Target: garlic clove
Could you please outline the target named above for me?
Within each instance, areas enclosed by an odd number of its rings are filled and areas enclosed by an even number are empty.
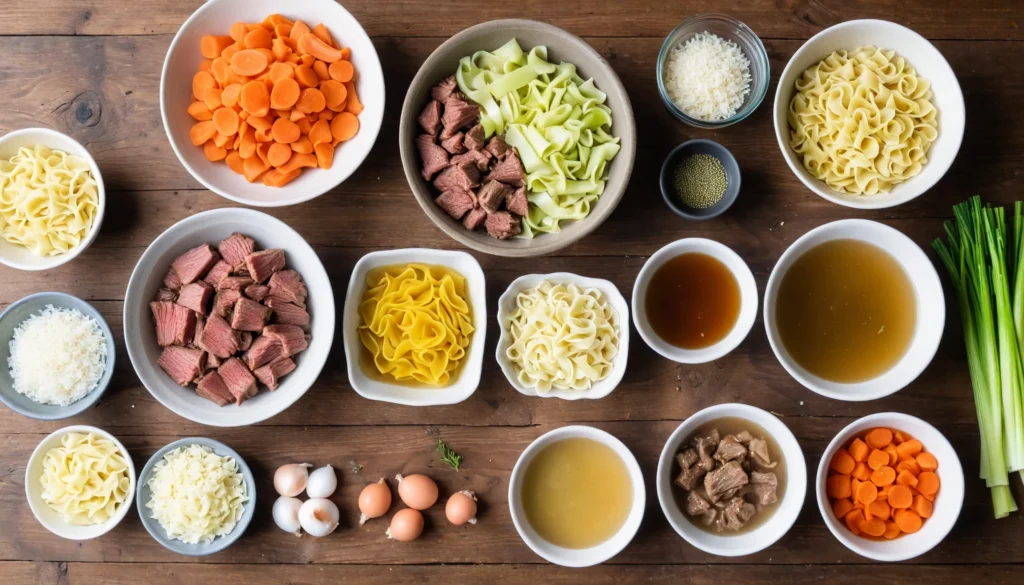
[[[299,464],[289,464],[283,465],[277,469],[274,475],[274,486],[279,495],[289,497],[295,497],[300,495],[306,488],[309,475],[308,469],[313,465],[306,463]]]
[[[332,465],[319,468],[310,473],[306,486],[306,493],[311,498],[329,498],[336,491],[338,483],[337,476]]]

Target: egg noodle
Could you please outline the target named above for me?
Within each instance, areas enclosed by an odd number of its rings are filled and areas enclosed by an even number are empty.
[[[803,165],[810,173],[836,191],[865,195],[889,192],[895,186],[920,173],[931,145],[938,135],[938,113],[931,101],[932,95],[930,83],[919,76],[906,60],[891,51],[868,46],[850,52],[840,49],[805,71],[795,83],[796,91],[789,108],[790,146],[801,156]]]
[[[595,288],[581,288],[574,284],[558,284],[543,280],[537,287],[523,290],[517,296],[515,309],[511,314],[506,325],[513,341],[506,351],[506,356],[511,360],[520,383],[543,394],[553,389],[566,390],[589,390],[594,383],[607,377],[612,372],[612,362],[618,351],[619,316],[602,292]]]
[[[363,345],[370,353],[378,372],[399,381],[411,381],[434,386],[442,386],[449,383],[465,357],[472,338],[474,328],[466,281],[461,275],[444,267],[418,264],[385,267],[371,272],[367,277],[367,288],[359,308],[362,321],[358,331]]]
[[[92,227],[98,210],[98,186],[85,159],[37,144],[34,148],[22,147],[10,160],[0,160],[0,236],[10,242],[27,248],[36,256],[52,256],[66,253],[78,246],[87,235]]]
[[[126,456],[114,442],[95,433],[68,432],[61,439],[61,446],[50,449],[42,459],[42,498],[52,509],[60,514],[65,523],[76,525],[93,525],[105,522],[112,517],[130,494],[131,483]]]

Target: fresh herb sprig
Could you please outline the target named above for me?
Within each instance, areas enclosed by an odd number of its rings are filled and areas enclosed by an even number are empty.
[[[464,458],[449,447],[441,438],[437,438],[436,445],[436,449],[441,455],[441,460],[451,466],[456,471],[460,471],[460,466]]]

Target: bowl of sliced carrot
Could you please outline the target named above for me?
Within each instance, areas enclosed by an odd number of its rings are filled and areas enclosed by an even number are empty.
[[[816,493],[820,512],[833,535],[852,551],[871,559],[890,562],[910,559],[926,553],[940,543],[953,527],[961,511],[964,495],[964,475],[959,459],[948,441],[935,427],[918,418],[898,413],[880,413],[859,419],[840,432],[828,446],[818,468]]]
[[[184,23],[173,40],[164,63],[160,91],[161,114],[169,140],[181,163],[199,183],[224,197],[243,204],[264,207],[292,205],[317,197],[347,180],[367,157],[378,135],[383,118],[385,93],[382,69],[373,44],[356,19],[334,0],[305,0],[299,3],[282,0],[208,0]]]

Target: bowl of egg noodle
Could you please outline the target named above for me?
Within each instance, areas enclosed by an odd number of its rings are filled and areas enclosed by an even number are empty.
[[[921,35],[896,23],[879,20],[854,20],[835,25],[815,35],[797,50],[780,76],[774,103],[774,124],[777,141],[788,165],[804,185],[823,198],[843,206],[862,209],[876,209],[898,206],[925,193],[945,175],[959,151],[965,129],[965,108],[962,92],[955,73],[937,48]]]
[[[59,132],[44,128],[29,128],[10,132],[0,138],[0,263],[21,270],[37,271],[51,269],[71,261],[92,244],[99,232],[106,204],[104,184],[98,166],[86,148],[73,139]],[[47,205],[52,199],[62,203],[61,211],[55,212]]]

